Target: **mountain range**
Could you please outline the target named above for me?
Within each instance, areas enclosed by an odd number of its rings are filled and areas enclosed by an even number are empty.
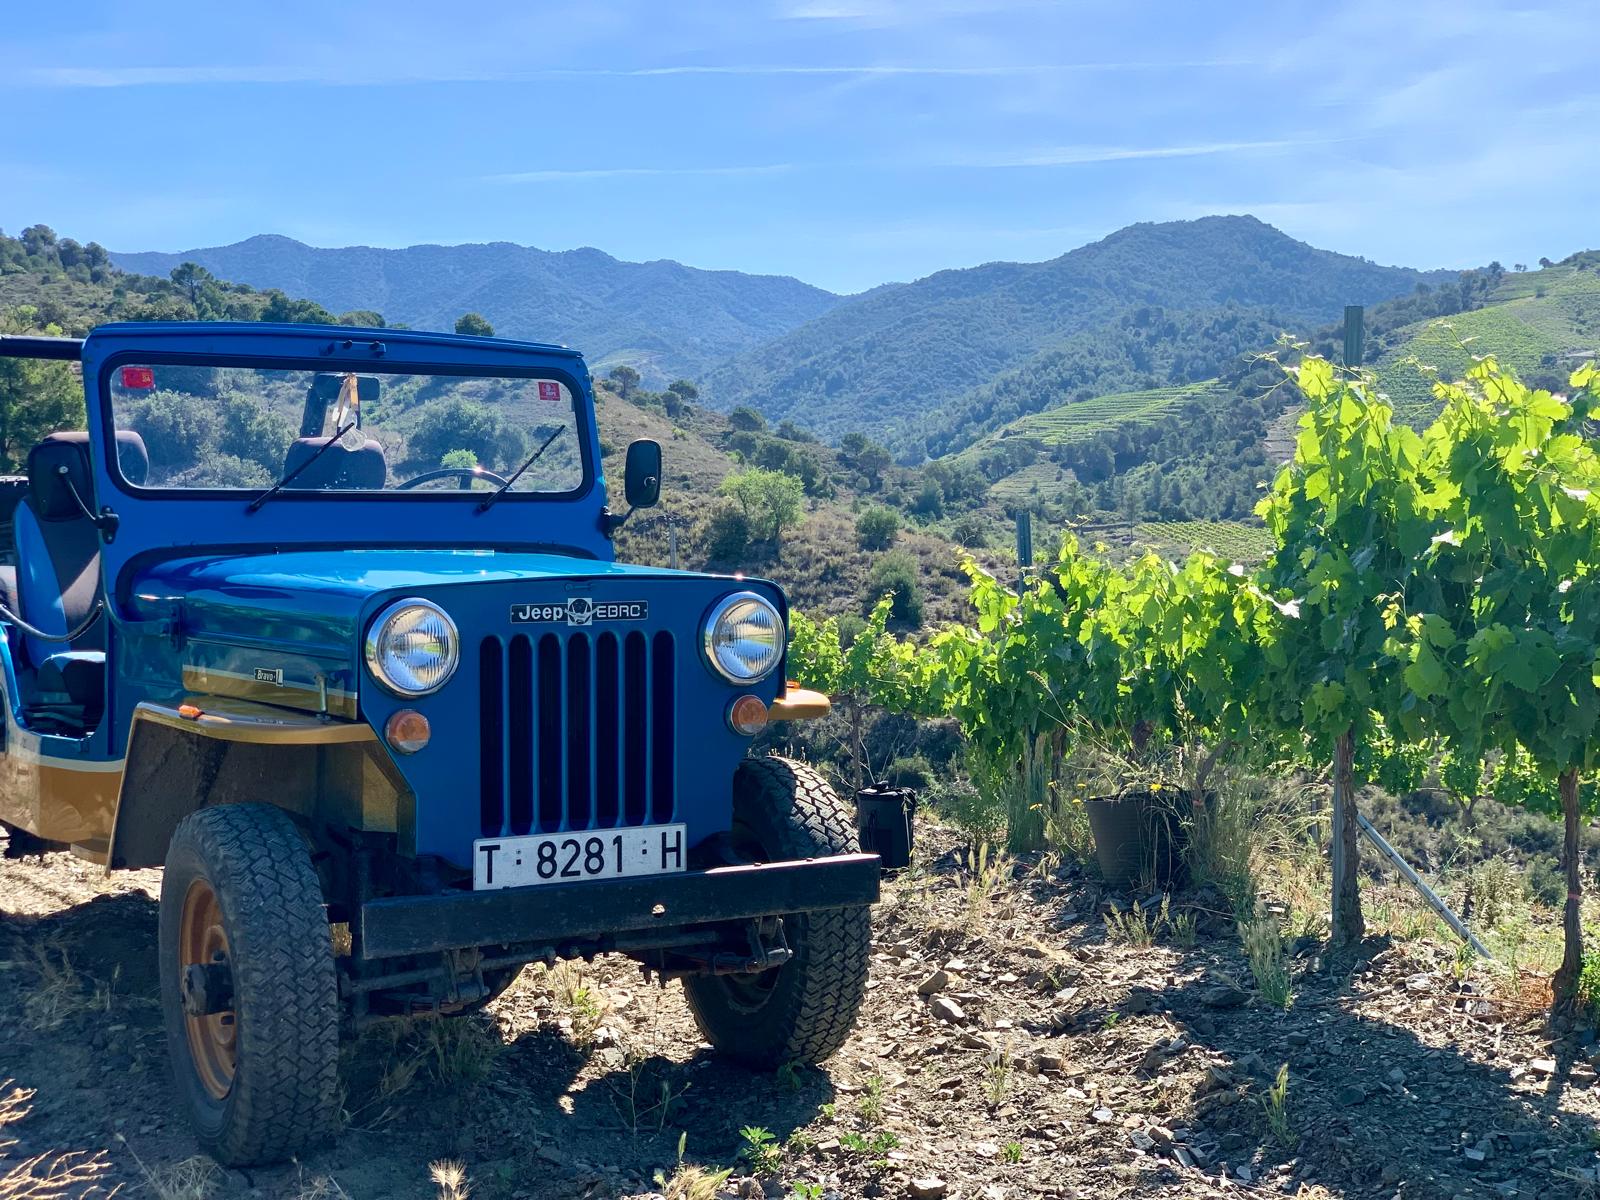
[[[281,235],[258,235],[234,244],[179,252],[111,252],[112,262],[127,272],[163,276],[183,262],[194,261],[222,279],[313,300],[335,313],[356,310],[380,311],[388,321],[416,328],[449,330],[466,311],[485,316],[499,335],[572,345],[585,350],[593,367],[628,362],[656,385],[681,376],[697,377],[736,354],[834,308],[842,298],[792,278],[696,269],[668,260],[625,262],[592,248],[555,252],[503,242],[449,246],[315,248]]]
[[[936,273],[912,284],[882,288],[845,301],[786,334],[746,351],[706,378],[704,392],[718,407],[749,404],[776,418],[790,417],[828,437],[852,428],[871,428],[898,450],[937,455],[959,449],[996,422],[1094,394],[1183,384],[1213,377],[1236,356],[1270,346],[1279,331],[1302,332],[1338,317],[1344,304],[1369,304],[1414,290],[1417,284],[1455,278],[1455,272],[1422,272],[1315,249],[1250,216],[1214,216],[1191,221],[1134,225],[1044,263],[1001,263]]]
[[[791,278],[702,270],[669,261],[626,263],[594,249],[551,252],[513,244],[320,249],[283,237],[262,234],[233,245],[170,253],[112,253],[122,269],[161,276],[183,261],[195,261],[223,279],[313,299],[333,312],[368,309],[412,327],[448,329],[467,310],[485,315],[499,334],[578,345],[600,370],[626,362],[655,387],[681,375],[696,379],[706,402],[725,411],[743,404],[834,439],[853,429],[868,429],[908,461],[959,451],[1009,420],[1093,395],[1180,385],[1214,377],[1241,354],[1259,350],[1284,332],[1300,334],[1336,318],[1346,303],[1371,304],[1456,275],[1387,266],[1311,247],[1250,216],[1213,216],[1190,221],[1136,224],[1046,262],[995,262],[841,297]]]

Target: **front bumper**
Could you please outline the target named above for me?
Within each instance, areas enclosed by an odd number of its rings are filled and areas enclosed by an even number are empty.
[[[540,885],[511,889],[386,898],[364,902],[360,911],[361,957],[378,959],[492,945],[560,943],[874,903],[879,897],[880,858],[871,854],[850,854],[821,858],[716,868],[679,874]]]

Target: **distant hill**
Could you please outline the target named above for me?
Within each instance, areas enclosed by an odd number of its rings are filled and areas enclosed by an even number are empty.
[[[959,449],[996,423],[1073,398],[1193,382],[1212,377],[1238,353],[1258,349],[1283,328],[1318,326],[1336,317],[1345,303],[1371,304],[1456,275],[1386,266],[1310,247],[1249,216],[1229,216],[1160,224],[1137,224],[1045,263],[1001,263],[941,272],[911,284],[885,287],[845,301],[798,328],[744,353],[705,379],[704,393],[717,407],[754,406],[773,418],[790,417],[830,437],[852,428],[873,428],[899,452],[940,454]],[[1007,386],[1028,395],[1008,398]]]
[[[449,330],[463,312],[480,312],[500,335],[569,344],[583,351],[595,368],[627,361],[656,386],[679,376],[699,377],[715,364],[829,311],[841,298],[792,278],[695,269],[669,260],[623,262],[593,248],[554,252],[504,242],[448,246],[315,248],[283,236],[259,235],[231,245],[178,252],[112,252],[112,260],[126,271],[164,276],[183,261],[195,261],[220,278],[309,298],[336,312],[365,309],[381,311],[392,322],[416,328]]]
[[[1368,353],[1378,368],[1380,382],[1402,418],[1418,422],[1430,419],[1439,408],[1430,388],[1436,374],[1418,369],[1416,362],[1434,368],[1446,378],[1458,378],[1476,355],[1491,354],[1535,385],[1564,392],[1570,372],[1583,361],[1600,357],[1600,255],[1584,251],[1542,270],[1497,274],[1484,306],[1441,319],[1412,322],[1373,340]]]

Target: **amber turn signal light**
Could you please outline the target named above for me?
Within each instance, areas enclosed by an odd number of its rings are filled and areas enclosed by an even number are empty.
[[[747,694],[736,698],[729,709],[728,719],[730,727],[736,732],[748,737],[752,737],[758,734],[765,728],[768,718],[767,706],[758,696]]]
[[[421,713],[413,709],[401,709],[394,712],[387,720],[384,732],[386,741],[396,751],[403,754],[414,754],[426,746],[431,738],[431,728],[428,719]]]

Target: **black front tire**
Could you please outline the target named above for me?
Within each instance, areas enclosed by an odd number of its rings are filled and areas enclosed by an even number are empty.
[[[819,1064],[842,1046],[854,1024],[865,995],[871,935],[870,910],[866,905],[783,916],[784,934],[793,957],[782,966],[757,976],[695,976],[684,979],[687,1002],[704,1037],[720,1052],[761,1070],[792,1063]],[[752,862],[800,859],[859,852],[854,816],[833,790],[811,767],[779,757],[744,760],[734,779],[734,843]]]
[[[329,1135],[337,1115],[339,1001],[332,941],[319,881],[306,844],[292,820],[281,810],[265,804],[237,804],[199,810],[180,822],[167,851],[159,914],[162,995],[174,1080],[202,1149],[226,1166],[245,1166],[282,1161]],[[225,966],[231,1007],[208,1017],[193,1017],[184,1010],[185,964],[203,958]]]

